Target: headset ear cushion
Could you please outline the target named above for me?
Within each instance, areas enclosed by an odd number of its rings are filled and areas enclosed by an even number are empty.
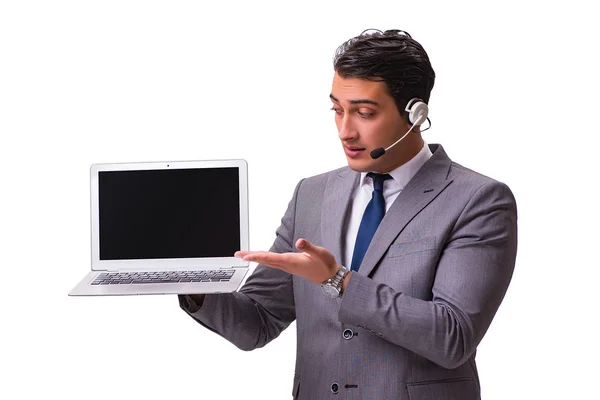
[[[428,116],[428,105],[420,99],[414,98],[409,101],[405,110],[408,112],[408,120],[411,125],[420,125],[424,123]]]

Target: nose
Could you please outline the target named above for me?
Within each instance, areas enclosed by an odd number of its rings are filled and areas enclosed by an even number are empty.
[[[337,126],[340,140],[344,141],[351,140],[356,138],[358,133],[356,129],[352,123],[350,116],[346,114],[337,119]]]

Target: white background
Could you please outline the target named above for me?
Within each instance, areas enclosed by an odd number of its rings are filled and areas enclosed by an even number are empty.
[[[332,56],[338,44],[368,28],[408,30],[428,51],[438,78],[429,104],[433,128],[423,135],[429,143],[442,143],[453,160],[509,184],[517,199],[519,211],[519,253],[513,281],[492,326],[480,345],[477,357],[484,399],[588,399],[598,395],[598,267],[598,126],[596,122],[599,84],[597,13],[592,1],[411,2],[308,2],[222,1],[3,1],[0,6],[0,262],[2,277],[0,324],[0,399],[125,399],[197,398],[202,399],[290,399],[295,353],[295,324],[265,348],[245,353],[199,325],[180,310],[174,295],[107,298],[69,298],[67,293],[89,269],[89,167],[92,163],[237,158],[249,160],[251,249],[268,249],[298,179],[345,165],[328,98],[332,76]]]

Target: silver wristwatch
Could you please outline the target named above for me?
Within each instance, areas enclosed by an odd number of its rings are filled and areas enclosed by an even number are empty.
[[[344,279],[350,271],[346,268],[344,266],[340,266],[335,275],[321,284],[322,291],[332,298],[337,298],[341,296],[343,284]]]

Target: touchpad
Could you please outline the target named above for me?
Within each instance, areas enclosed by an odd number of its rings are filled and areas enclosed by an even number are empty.
[[[184,288],[184,284],[174,283],[167,284],[131,284],[128,289],[128,293],[133,294],[173,294],[180,293]]]

